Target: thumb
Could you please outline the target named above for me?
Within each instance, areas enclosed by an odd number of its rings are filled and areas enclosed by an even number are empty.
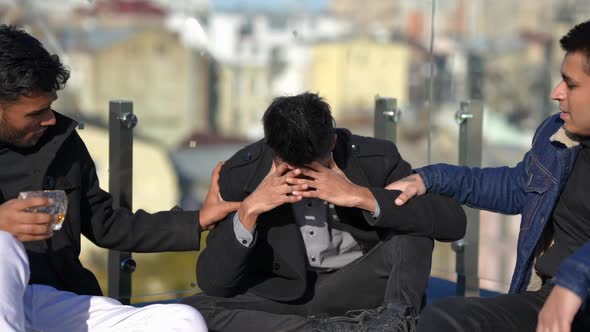
[[[395,200],[395,204],[399,206],[401,206],[405,204],[409,200],[415,196],[416,196],[416,192],[409,188],[404,191],[400,193],[400,194]]]
[[[396,201],[394,201],[397,206],[401,206],[404,205],[407,200],[407,198],[406,200],[404,196],[403,198],[403,194],[401,194],[394,200]]]

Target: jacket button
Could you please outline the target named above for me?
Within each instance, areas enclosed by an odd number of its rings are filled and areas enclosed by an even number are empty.
[[[280,264],[275,262],[272,265],[272,270],[274,271],[278,271],[280,268]]]
[[[354,144],[352,144],[351,147],[352,150],[357,153],[360,151],[360,147],[358,145]]]
[[[246,161],[250,161],[252,158],[252,154],[249,152],[245,153],[243,156],[243,160]]]

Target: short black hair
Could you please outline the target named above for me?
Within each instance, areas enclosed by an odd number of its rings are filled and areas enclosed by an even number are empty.
[[[567,32],[560,40],[561,48],[565,51],[569,53],[580,52],[585,55],[586,59],[585,67],[584,69],[586,73],[590,74],[590,20],[584,22],[577,25]]]
[[[24,31],[9,25],[0,25],[0,102],[14,102],[22,96],[26,96],[38,91],[49,92],[60,90],[64,87],[70,76],[69,70],[60,61],[57,55],[51,55],[43,46],[41,42]]]
[[[294,96],[284,96],[275,98],[265,112],[263,118],[264,134],[266,143],[281,160],[295,166],[303,166],[328,155],[330,151],[334,132],[334,120],[331,114],[330,106],[317,94],[307,92]]]

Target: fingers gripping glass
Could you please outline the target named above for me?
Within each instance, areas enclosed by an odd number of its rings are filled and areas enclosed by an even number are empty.
[[[49,206],[38,207],[30,208],[26,209],[27,212],[40,213],[46,213],[56,215],[58,216],[58,220],[52,225],[52,229],[56,231],[61,229],[67,211],[68,203],[68,199],[65,191],[61,190],[41,190],[39,191],[33,191],[21,192],[18,197],[22,199],[34,197],[44,197],[49,198],[53,200],[53,204]]]

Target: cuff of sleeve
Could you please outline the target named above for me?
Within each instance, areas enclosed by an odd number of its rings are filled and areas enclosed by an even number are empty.
[[[378,203],[376,199],[374,199],[375,207],[375,211],[376,212],[372,213],[373,220],[374,218],[375,220],[379,218],[381,211]]]
[[[428,173],[428,168],[426,167],[421,167],[423,168],[418,168],[413,170],[413,173],[415,173],[419,174],[425,186],[427,193],[431,188],[431,180]]]
[[[199,250],[200,248],[201,231],[202,231],[199,220],[200,213],[193,211],[172,210],[169,212],[161,212],[170,214],[169,218],[174,221],[180,223],[182,231],[176,241],[178,245],[174,250],[182,251],[195,250]]]
[[[375,192],[376,188],[369,188],[371,191],[374,197],[375,207],[375,211],[372,213],[368,211],[362,209],[362,213],[365,219],[369,225],[374,226],[375,226],[381,215],[382,211],[380,207],[379,202],[377,199],[377,193]],[[388,190],[382,189],[386,192]]]
[[[551,281],[553,284],[561,286],[570,290],[577,294],[583,301],[588,297],[590,285],[590,272],[586,266],[582,266],[573,261],[566,259],[560,266],[557,274],[553,277]]]
[[[238,242],[245,247],[250,247],[254,241],[254,234],[256,227],[255,225],[251,231],[246,229],[240,221],[238,214],[236,213],[233,218],[233,226],[235,237]]]

